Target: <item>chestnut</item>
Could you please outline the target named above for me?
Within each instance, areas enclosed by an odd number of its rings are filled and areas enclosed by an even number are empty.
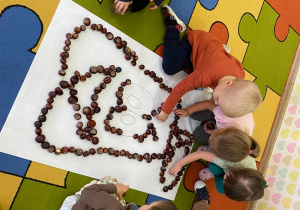
[[[92,30],[96,30],[97,29],[97,25],[96,24],[92,24],[91,27]]]
[[[93,148],[92,147],[89,151],[90,154],[93,155],[96,153],[95,149]]]
[[[107,30],[106,28],[103,28],[101,32],[104,34],[108,31]]]
[[[123,94],[121,91],[117,91],[116,94],[116,95],[118,98],[122,98]]]
[[[144,159],[142,155],[138,155],[137,160],[140,162]]]
[[[105,68],[104,71],[105,76],[106,75],[110,75],[110,71],[112,71],[108,68]]]
[[[166,186],[164,186],[163,189],[164,192],[168,192],[169,188]]]
[[[165,183],[166,179],[165,177],[161,177],[160,179],[160,183],[163,183],[161,184]]]
[[[115,77],[116,75],[116,71],[112,70],[110,73],[110,75],[111,77]]]
[[[68,98],[68,102],[71,104],[76,104],[78,102],[78,98],[75,96],[71,96]]]
[[[97,101],[98,99],[98,95],[97,94],[93,94],[91,97],[92,101]]]
[[[66,41],[65,39],[65,43],[68,47],[69,46],[71,45],[71,41],[67,39]]]
[[[117,44],[121,44],[122,41],[121,37],[118,36],[114,38],[114,42]],[[121,45],[121,46],[122,46],[123,45]]]
[[[87,151],[84,151],[83,153],[83,157],[86,157],[90,155],[91,154]]]
[[[67,33],[66,36],[66,37],[69,41],[72,37],[71,33]]]
[[[131,56],[128,54],[126,54],[125,57],[126,60],[131,60]]]
[[[136,61],[131,61],[132,66],[136,66]]]
[[[64,70],[60,70],[59,73],[59,75],[64,76],[66,75],[66,71]]]
[[[98,71],[96,66],[91,66],[89,70],[92,74],[98,73],[96,72]]]
[[[69,147],[69,151],[70,153],[74,153],[76,149],[73,147]]]
[[[86,26],[82,25],[80,27],[81,31],[85,31],[86,30]]]
[[[68,153],[69,152],[69,148],[67,147],[62,147],[61,149],[61,153],[64,154]]]
[[[66,81],[60,81],[60,87],[64,89],[68,88],[69,87],[69,83]]]
[[[102,24],[98,24],[96,28],[98,32],[99,31],[102,31],[103,29],[103,28]]]
[[[48,149],[50,146],[51,145],[47,142],[43,142],[41,145],[42,148],[44,149]],[[65,154],[65,153],[64,152],[64,154]]]
[[[77,120],[80,120],[81,119],[81,115],[79,113],[75,113],[77,114],[74,114],[74,118]]]
[[[73,33],[72,36],[73,39],[77,39],[79,37],[78,33]]]
[[[91,112],[91,108],[87,106],[83,108],[83,112],[85,115],[89,115]]]
[[[157,115],[157,111],[156,110],[152,110],[151,113],[152,116],[156,116]]]
[[[117,73],[119,73],[123,70],[119,67],[117,67],[116,70]]]
[[[94,128],[96,126],[96,122],[93,120],[89,120],[87,124],[88,127],[90,128]]]
[[[83,20],[84,25],[89,26],[91,22],[89,18],[84,18],[84,22]]]
[[[111,32],[107,32],[106,34],[106,38],[109,40],[111,40],[115,37],[114,36]]]
[[[109,84],[111,82],[111,78],[109,77],[105,77],[103,81],[104,81],[105,84]]]
[[[121,105],[120,107],[119,105],[115,107],[115,110],[117,113],[121,113],[123,111]]]
[[[93,137],[92,142],[95,146],[97,143],[98,145],[99,141],[98,137]]]
[[[98,65],[100,66],[97,66],[97,72],[99,73],[103,73],[104,71],[104,67],[102,65]]]
[[[120,135],[122,135],[123,134],[123,130],[119,128],[117,130],[117,134]]]
[[[76,148],[75,153],[77,156],[81,156],[83,154],[83,150],[81,149],[77,149]]]
[[[81,31],[80,27],[75,27],[74,30],[76,33],[80,33]]]
[[[73,108],[75,111],[79,111],[80,109],[80,105],[79,104],[75,104],[74,103]]]
[[[103,152],[103,148],[101,147],[100,146],[97,150],[98,155],[99,154],[102,154]]]

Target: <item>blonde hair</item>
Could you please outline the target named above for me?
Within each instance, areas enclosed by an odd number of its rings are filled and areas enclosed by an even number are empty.
[[[162,201],[158,201],[151,203],[151,205],[149,209],[150,210],[177,210],[179,209],[175,206],[176,205],[168,201],[166,201],[160,200]]]
[[[227,173],[223,183],[224,191],[225,195],[231,199],[233,200],[240,201],[254,201],[259,199],[263,197],[264,195],[264,190],[267,186],[266,181],[261,173],[256,170],[248,168],[237,168]]]
[[[260,90],[258,86],[253,82],[248,80],[240,79],[233,79],[233,84],[224,90],[222,98],[223,97],[227,99],[227,100],[223,102],[223,103],[219,105],[224,114],[229,117],[234,118],[240,117],[245,115],[251,113],[256,110],[261,103],[262,102],[262,98]]]
[[[209,140],[211,147],[211,152],[215,154],[219,158],[227,161],[234,162],[239,162],[245,158],[249,155],[256,158],[260,155],[260,146],[257,141],[256,141],[250,136],[244,132],[234,127],[224,128],[218,129],[213,132]]]

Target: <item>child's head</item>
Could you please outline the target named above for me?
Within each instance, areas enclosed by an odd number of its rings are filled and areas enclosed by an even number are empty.
[[[161,201],[163,200],[159,201],[153,202],[149,205],[145,205],[140,207],[139,210],[178,210],[178,208],[172,203],[168,201]]]
[[[219,158],[227,161],[234,162],[238,162],[250,155],[255,158],[260,155],[260,147],[258,143],[250,136],[244,132],[236,128],[232,127],[227,127],[229,128],[224,128],[215,130],[210,137],[209,142],[211,147],[211,151]]]
[[[255,170],[248,168],[238,168],[229,172],[225,175],[223,184],[224,190],[226,196],[233,200],[240,201],[254,201],[259,199],[263,197],[264,193],[264,189],[267,187],[266,182],[261,173],[256,170]]]
[[[226,80],[219,83],[216,87],[213,93],[213,97],[215,101],[215,104],[219,106],[226,116],[233,118],[240,117],[252,112],[256,110],[261,103],[262,99],[260,90],[257,85],[253,82],[248,80],[240,79],[235,79],[233,80]]]

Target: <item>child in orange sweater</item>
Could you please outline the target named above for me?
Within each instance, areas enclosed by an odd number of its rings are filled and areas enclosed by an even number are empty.
[[[165,38],[165,46],[163,58],[163,68],[166,74],[173,75],[185,68],[190,68],[193,72],[175,86],[169,96],[164,103],[162,107],[162,111],[157,115],[157,119],[164,122],[172,111],[176,104],[184,94],[199,87],[205,88],[210,87],[214,89],[213,96],[213,100],[204,101],[196,107],[196,111],[208,109],[213,106],[219,106],[225,115],[232,118],[243,116],[254,111],[260,104],[262,100],[261,94],[257,85],[253,81],[244,80],[245,74],[244,70],[240,62],[226,51],[223,46],[223,43],[210,33],[200,30],[193,30],[179,42],[179,34],[187,28],[179,19],[169,6],[163,4],[163,11],[167,28],[167,32]]]

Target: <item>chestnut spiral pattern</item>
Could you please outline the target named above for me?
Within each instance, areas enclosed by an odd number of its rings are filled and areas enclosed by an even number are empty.
[[[47,115],[52,108],[56,97],[69,93],[68,102],[72,105],[74,112],[74,117],[77,121],[76,128],[76,133],[80,139],[88,141],[95,145],[99,144],[98,132],[96,128],[97,123],[92,117],[102,112],[98,103],[99,97],[109,84],[113,82],[114,77],[121,73],[122,69],[113,65],[105,68],[101,65],[97,66],[91,66],[85,74],[75,71],[68,81],[62,79],[54,90],[49,92],[47,102],[41,110],[37,120],[34,123],[36,136],[35,141],[41,144],[41,147],[51,153],[58,155],[62,154],[73,153],[78,156],[86,157],[90,155],[101,154],[106,154],[117,157],[123,156],[140,162],[143,161],[150,163],[156,159],[162,161],[162,166],[159,173],[160,179],[159,181],[164,184],[166,180],[165,175],[166,169],[174,156],[177,149],[184,147],[184,151],[185,155],[189,154],[190,148],[194,142],[193,136],[186,130],[180,129],[178,125],[179,116],[175,115],[173,123],[169,125],[170,130],[168,138],[166,141],[166,148],[160,153],[149,153],[141,154],[124,150],[117,150],[113,148],[100,147],[96,148],[91,148],[85,151],[80,148],[76,148],[72,146],[59,148],[49,142],[42,131],[43,124],[47,119]],[[138,55],[127,44],[127,42],[118,36],[116,37],[100,24],[91,23],[88,17],[83,20],[84,25],[75,27],[73,32],[66,34],[65,46],[60,54],[61,69],[57,73],[63,77],[66,75],[69,68],[67,62],[71,48],[72,41],[78,39],[80,34],[88,29],[104,34],[108,40],[114,41],[117,49],[122,49],[125,55],[125,60],[131,62],[132,66],[136,66],[139,59]],[[123,135],[123,130],[110,125],[114,113],[120,113],[127,110],[127,106],[123,104],[123,92],[126,86],[131,85],[131,80],[127,79],[121,83],[116,92],[116,106],[110,107],[103,123],[104,130],[112,134],[119,135]],[[77,84],[88,81],[94,74],[104,74],[105,76],[102,82],[96,87],[91,95],[91,101],[90,106],[81,107],[80,102],[77,96],[78,92],[76,88]],[[159,140],[154,123],[148,122],[145,132],[141,134],[134,134],[132,138],[142,144],[150,135],[155,142]],[[172,92],[172,88],[163,83],[163,78],[157,76],[155,72],[150,70],[146,69],[145,65],[141,64],[137,67],[140,71],[144,71],[144,75],[150,77],[154,82],[158,83],[160,88],[168,92]],[[184,166],[169,186],[164,186],[163,191],[166,192],[178,184],[185,168]],[[151,113],[142,115],[142,119],[149,121],[162,111],[160,106],[156,110],[152,110]],[[85,116],[87,120],[86,125],[80,120]],[[181,100],[177,103],[177,108],[181,107]]]

